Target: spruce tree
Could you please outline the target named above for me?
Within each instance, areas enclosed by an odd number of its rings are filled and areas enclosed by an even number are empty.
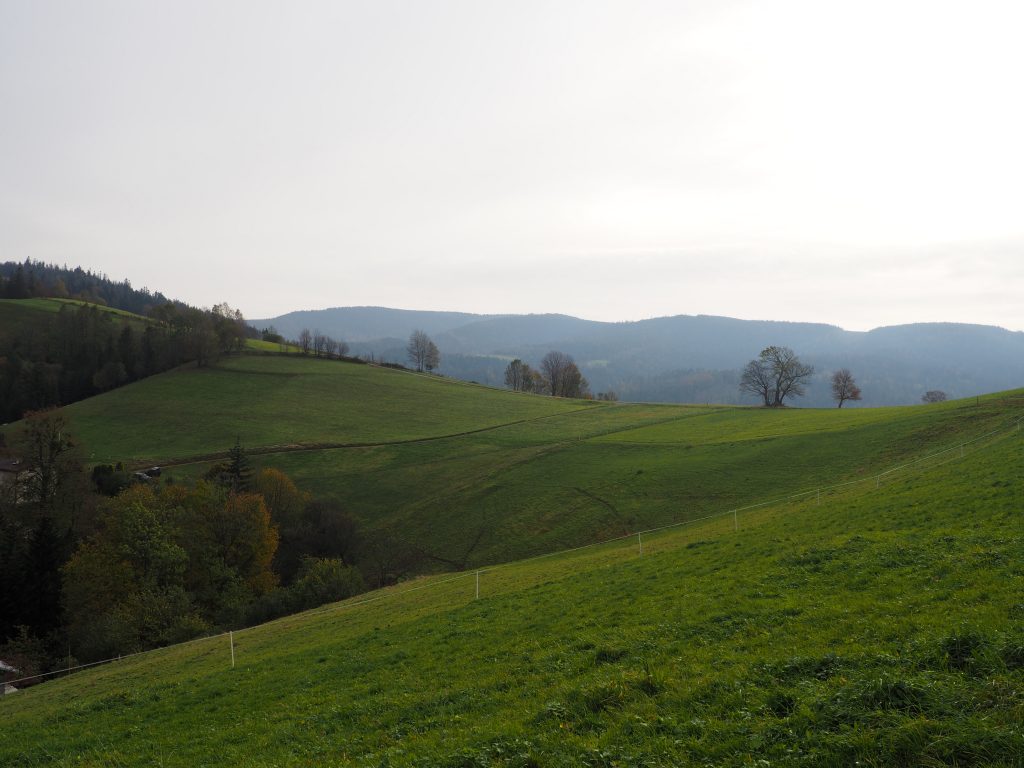
[[[240,438],[236,436],[236,443],[229,453],[229,458],[227,474],[228,483],[233,491],[237,493],[250,490],[252,482],[252,471],[250,463],[240,443]]]

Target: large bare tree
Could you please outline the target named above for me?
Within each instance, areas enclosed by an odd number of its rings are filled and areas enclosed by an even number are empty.
[[[762,350],[757,358],[749,362],[741,375],[740,390],[761,397],[765,406],[780,407],[784,405],[786,398],[805,395],[806,380],[814,373],[813,367],[802,363],[793,350],[787,347],[771,346]]]
[[[567,397],[583,397],[589,394],[589,386],[570,355],[557,351],[551,351],[541,360],[541,370],[549,392],[552,396]]]
[[[561,396],[565,383],[565,379],[569,370],[569,366],[574,365],[572,357],[562,352],[552,350],[543,357],[540,368],[552,396]]]
[[[861,391],[848,368],[842,368],[833,373],[831,383],[833,397],[837,402],[837,407],[840,409],[845,401],[858,401],[862,399],[861,395]]]

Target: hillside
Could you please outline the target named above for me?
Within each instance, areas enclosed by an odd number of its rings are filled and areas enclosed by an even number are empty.
[[[739,370],[763,348],[773,344],[791,347],[818,370],[803,403],[820,408],[831,404],[828,376],[840,366],[852,369],[863,389],[865,406],[914,404],[929,389],[945,390],[951,397],[965,397],[1019,386],[1024,379],[1024,333],[987,326],[940,323],[924,323],[853,332],[825,324],[741,320],[724,317],[682,315],[619,323],[589,321],[563,315],[475,315],[354,307],[292,313],[254,322],[261,327],[270,324],[292,339],[304,328],[316,328],[349,342],[354,353],[395,361],[405,361],[405,340],[416,327],[431,333],[442,352],[442,370],[449,375],[499,386],[508,360],[518,356],[534,366],[551,348],[573,354],[595,392],[613,390],[626,400],[647,401],[739,403]]]
[[[25,336],[35,331],[43,322],[66,306],[78,307],[85,306],[95,306],[100,311],[111,316],[129,321],[141,327],[150,322],[147,318],[119,309],[86,303],[78,300],[50,298],[36,298],[32,299],[0,299],[0,344],[21,336]]]
[[[0,699],[0,762],[18,765],[386,765],[395,766],[954,765],[1019,766],[1024,747],[1020,726],[1024,693],[1024,635],[1020,630],[1024,548],[1019,522],[1021,468],[1020,394],[973,403],[851,414],[717,410],[583,441],[583,445],[675,446],[680,470],[690,461],[674,432],[683,424],[709,419],[704,445],[725,452],[798,440],[808,455],[800,470],[803,491],[835,476],[833,433],[849,432],[863,453],[849,467],[857,482],[731,515],[724,498],[715,519],[644,536],[641,556],[635,537],[566,554],[486,569],[480,576],[478,601],[474,572],[424,579],[237,633],[233,669],[228,638],[221,636],[128,659]],[[752,474],[741,492],[752,499],[770,500],[771,490]],[[628,413],[628,407],[586,410],[586,419]],[[616,471],[595,460],[594,481]],[[951,449],[898,470],[894,464]]]
[[[372,366],[287,356],[230,357],[212,370],[188,367],[150,378],[66,408],[73,429],[95,463],[162,464],[178,480],[198,477],[239,438],[257,465],[281,468],[305,490],[340,501],[368,530],[387,530],[438,560],[472,564],[511,559],[703,515],[779,493],[794,493],[816,485],[862,477],[919,453],[951,434],[986,431],[1006,416],[999,396],[937,406],[884,409],[770,410],[717,406],[594,403],[520,394]]]

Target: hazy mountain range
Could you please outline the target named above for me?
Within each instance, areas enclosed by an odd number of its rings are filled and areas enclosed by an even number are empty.
[[[535,366],[547,351],[556,349],[573,355],[595,392],[613,390],[624,400],[692,402],[749,402],[738,393],[739,370],[763,348],[772,344],[789,346],[817,369],[806,396],[793,403],[797,405],[824,406],[831,404],[828,377],[838,367],[850,368],[865,394],[861,405],[892,405],[917,403],[925,390],[942,389],[952,398],[1024,386],[1024,334],[990,326],[943,323],[924,323],[879,328],[866,332],[855,332],[824,324],[740,320],[726,317],[681,315],[630,322],[596,322],[564,315],[495,315],[401,310],[377,307],[347,307],[289,313],[275,318],[250,321],[259,328],[272,325],[288,338],[295,338],[303,328],[316,329],[349,343],[353,353],[393,362],[405,362],[405,343],[412,330],[421,329],[431,336],[442,352],[442,374],[501,386],[506,363],[516,356]]]

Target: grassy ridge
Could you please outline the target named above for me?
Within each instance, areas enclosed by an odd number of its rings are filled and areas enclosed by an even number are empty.
[[[399,587],[436,585],[365,605],[343,603],[236,634],[238,667],[231,670],[226,639],[211,639],[87,672],[0,701],[5,738],[0,741],[0,761],[17,765],[380,765],[403,766],[748,765],[759,759],[774,765],[1020,765],[1024,749],[1024,602],[1024,544],[1019,519],[1024,440],[1017,431],[923,465],[839,492],[742,515],[738,533],[729,517],[647,538],[642,558],[632,541],[511,565],[482,574],[482,598],[475,602],[472,573],[442,584],[440,578]],[[1017,410],[989,405],[1004,421]]]
[[[981,434],[1006,416],[1004,396],[924,407],[873,409],[784,410],[648,404],[591,404],[516,394],[397,371],[324,360],[248,356],[229,359],[213,370],[181,369],[66,408],[93,461],[130,460],[153,463],[226,451],[237,434],[250,450],[272,452],[254,456],[254,464],[281,468],[308,491],[337,498],[369,529],[389,525],[436,557],[473,564],[513,559],[712,513],[773,496],[866,476],[958,436]],[[209,464],[197,463],[173,469],[177,477],[198,477]],[[325,445],[378,443],[367,447],[329,448]],[[309,447],[309,451],[279,452],[280,448]]]
[[[578,403],[516,396],[476,386],[354,364],[280,356],[242,356],[228,358],[216,367],[199,369],[189,366],[144,380],[66,408],[76,432],[90,449],[92,461],[155,462],[225,451],[237,436],[250,448],[341,443],[384,442],[430,438],[539,417],[581,407]]]

